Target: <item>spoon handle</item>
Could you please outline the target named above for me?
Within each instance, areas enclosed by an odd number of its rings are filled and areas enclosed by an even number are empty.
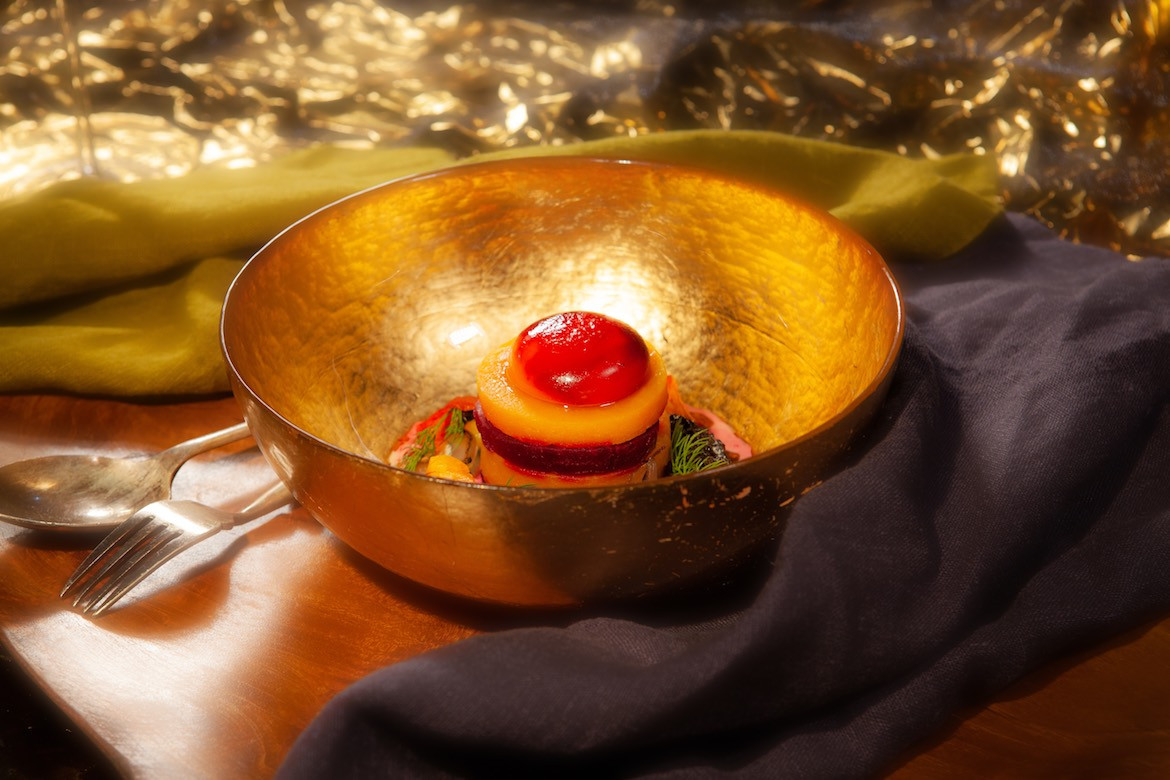
[[[174,469],[192,457],[199,454],[245,438],[251,434],[247,423],[242,422],[236,425],[183,442],[158,453],[155,458],[165,463]]]
[[[234,514],[233,525],[253,520],[294,501],[293,494],[283,481],[278,481],[242,509]]]

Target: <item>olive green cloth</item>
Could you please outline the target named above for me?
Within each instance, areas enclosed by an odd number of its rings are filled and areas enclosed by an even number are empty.
[[[0,204],[0,392],[49,391],[128,397],[208,394],[228,389],[218,341],[219,310],[228,285],[248,255],[289,224],[336,199],[396,177],[461,163],[442,150],[411,148],[357,150],[319,145],[252,168],[201,169],[180,178],[124,183],[90,179],[68,181]],[[974,239],[1000,210],[994,164],[987,158],[963,155],[933,160],[912,160],[882,152],[757,131],[681,131],[491,153],[473,159],[562,154],[654,160],[705,166],[782,189],[836,214],[892,259],[929,259],[950,255]]]

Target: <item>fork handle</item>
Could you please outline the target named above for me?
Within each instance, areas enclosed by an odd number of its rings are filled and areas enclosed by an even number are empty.
[[[295,500],[292,493],[283,481],[278,481],[242,509],[233,515],[235,525],[253,520],[290,503]]]

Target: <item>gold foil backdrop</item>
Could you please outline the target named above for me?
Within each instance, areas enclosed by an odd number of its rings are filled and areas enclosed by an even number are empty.
[[[470,154],[487,149],[694,127],[767,129],[927,156],[963,150],[996,156],[1009,208],[1034,214],[1069,237],[1138,254],[1170,254],[1170,1],[848,0],[781,3],[640,0],[581,3],[432,4],[370,0],[338,2],[140,0],[9,0],[0,35],[0,198],[84,174],[123,179],[177,175],[201,165],[248,165],[317,140],[359,146],[423,143]]]

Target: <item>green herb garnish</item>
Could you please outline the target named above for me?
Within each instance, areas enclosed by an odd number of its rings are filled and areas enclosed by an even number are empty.
[[[412,447],[403,458],[402,468],[412,471],[416,471],[423,460],[435,454],[436,450],[435,446],[437,432],[436,426],[430,426],[420,431]]]
[[[452,409],[448,417],[448,422],[442,440],[447,441],[463,434],[465,429],[465,421],[463,412],[458,409]]]
[[[438,441],[445,442],[463,434],[465,429],[465,422],[463,412],[457,408],[453,408],[446,414],[439,417],[435,422],[419,431],[414,443],[411,448],[403,457],[401,467],[407,470],[414,471],[418,469],[422,461],[436,454]],[[438,434],[442,429],[442,436]]]
[[[672,415],[670,420],[671,426],[671,450],[670,473],[674,475],[694,473],[726,465],[730,462],[723,443],[706,428],[680,415]]]

